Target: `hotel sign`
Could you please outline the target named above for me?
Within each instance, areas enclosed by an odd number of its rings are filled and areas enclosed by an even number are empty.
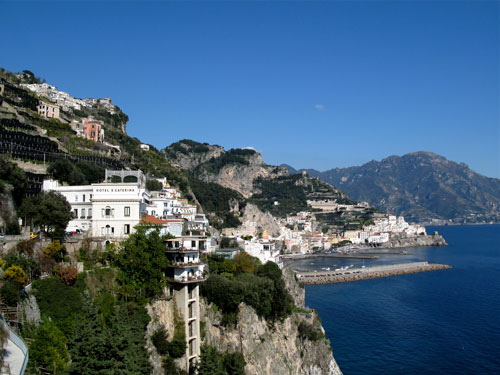
[[[98,188],[94,191],[97,193],[116,193],[131,192],[135,192],[135,189],[133,188]]]

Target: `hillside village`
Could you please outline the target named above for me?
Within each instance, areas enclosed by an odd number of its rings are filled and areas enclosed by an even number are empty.
[[[22,244],[30,243],[32,253],[56,246],[58,255],[36,277],[56,275],[63,281],[63,272],[75,272],[74,278],[114,263],[124,267],[118,272],[125,272],[131,261],[119,262],[131,240],[156,234],[167,266],[161,275],[168,287],[156,289],[150,297],[161,295],[168,301],[173,301],[180,316],[176,322],[186,341],[180,357],[163,356],[184,371],[192,370],[203,356],[200,322],[204,317],[200,286],[213,274],[236,280],[239,273],[261,272],[259,277],[268,277],[267,262],[272,262],[279,271],[283,269],[283,254],[300,255],[335,251],[354,245],[383,246],[394,238],[418,238],[427,234],[424,227],[407,223],[404,218],[380,212],[364,202],[354,202],[338,189],[306,174],[291,175],[283,168],[266,165],[259,153],[248,149],[226,149],[183,139],[160,151],[126,134],[127,116],[108,99],[77,99],[38,79],[30,72],[15,74],[1,70],[0,75],[0,135],[2,162],[0,214],[2,239],[2,257],[7,257]],[[68,215],[59,237],[54,227],[36,224],[37,200],[48,198],[57,200]],[[122,288],[112,293],[140,301],[143,296],[126,280],[121,278]],[[208,283],[205,296],[210,301],[217,301],[217,293],[210,294],[214,284]],[[100,252],[100,261],[89,264],[88,254],[94,251]],[[272,314],[291,314],[288,299],[281,311]],[[18,287],[22,289],[33,280],[27,276]],[[235,319],[234,315],[224,315],[221,319]],[[270,283],[281,289],[281,281]],[[336,366],[330,352],[330,366]],[[287,298],[287,293],[279,292],[280,298]]]

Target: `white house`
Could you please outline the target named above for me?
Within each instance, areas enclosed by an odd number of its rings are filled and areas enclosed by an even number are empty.
[[[280,255],[280,250],[276,247],[276,242],[272,241],[264,240],[252,240],[244,242],[244,250],[250,255],[257,258],[264,264],[269,261],[276,263],[281,268],[283,268],[283,264]]]
[[[107,182],[81,186],[62,186],[57,181],[45,180],[41,189],[45,191],[52,190],[61,193],[70,204],[74,215],[68,226],[78,227],[84,230],[91,230],[91,236],[116,241],[122,239],[135,231],[134,227],[140,222],[142,214],[146,212],[146,205],[149,198],[149,193],[145,187],[145,177],[141,171],[112,171],[106,170],[106,181],[117,180],[128,182]]]

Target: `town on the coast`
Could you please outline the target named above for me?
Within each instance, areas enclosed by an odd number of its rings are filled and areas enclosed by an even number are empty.
[[[313,311],[305,308],[303,283],[344,282],[448,268],[426,262],[404,263],[405,250],[395,250],[403,259],[399,264],[381,267],[343,268],[311,272],[300,270],[291,271],[289,265],[296,259],[327,257],[376,259],[378,250],[424,246],[445,246],[446,242],[438,233],[428,234],[423,226],[406,222],[404,217],[381,212],[366,202],[354,202],[338,189],[304,173],[290,176],[283,168],[266,165],[254,150],[240,149],[225,150],[221,147],[184,140],[161,151],[126,134],[127,116],[109,99],[78,99],[38,79],[29,70],[18,74],[2,71],[0,83],[1,223],[1,263],[0,310],[5,317],[4,326],[10,335],[6,342],[8,354],[3,357],[3,365],[13,374],[23,374],[31,357],[31,369],[56,372],[68,368],[77,373],[85,351],[72,340],[77,322],[60,314],[44,321],[57,303],[49,294],[49,288],[68,294],[84,282],[95,303],[85,302],[79,294],[68,299],[78,300],[82,316],[99,316],[105,326],[115,324],[123,306],[146,308],[151,319],[146,328],[148,340],[139,346],[155,374],[166,368],[203,373],[208,350],[236,365],[256,369],[265,362],[271,346],[258,355],[233,354],[238,342],[224,343],[232,334],[231,328],[245,315],[249,320],[270,319],[278,330],[263,324],[256,342],[279,342],[275,335],[293,335],[281,332],[279,322],[292,314],[299,328],[293,331],[294,345],[318,353],[305,359],[289,358],[294,353],[283,353],[285,360],[278,367],[295,360],[297,368],[328,368],[327,374],[341,374],[326,341],[317,341],[325,335]],[[36,327],[51,327],[52,318],[70,349],[58,363],[44,363],[35,346],[45,338]]]

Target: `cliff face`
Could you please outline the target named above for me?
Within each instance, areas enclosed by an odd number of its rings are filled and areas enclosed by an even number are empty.
[[[161,375],[165,373],[162,367],[162,362],[161,355],[159,354],[151,340],[152,335],[158,330],[164,328],[168,335],[168,339],[172,339],[174,328],[174,321],[175,305],[173,300],[157,300],[146,306],[149,316],[152,318],[147,327],[146,338],[146,345],[149,355],[149,360],[153,368],[152,375]]]
[[[252,308],[244,304],[239,304],[238,321],[236,327],[226,327],[221,324],[221,314],[213,309],[213,305],[208,305],[204,302],[200,304],[202,319],[204,323],[204,343],[215,347],[221,351],[238,352],[242,353],[246,362],[245,373],[251,375],[336,375],[342,374],[333,356],[329,341],[324,336],[324,331],[315,312],[304,308],[305,289],[297,282],[292,271],[288,270],[284,272],[285,281],[289,290],[297,305],[303,312],[293,314],[281,322],[270,323],[259,317]],[[306,338],[299,330],[300,324],[313,327],[320,333],[320,338],[313,340]]]
[[[260,177],[265,178],[273,178],[287,174],[286,170],[279,168],[268,166],[264,164],[262,157],[258,152],[245,158],[248,162],[248,165],[234,164],[228,164],[223,167],[216,173],[211,173],[203,169],[202,179],[208,182],[214,182],[220,185],[237,191],[246,198],[250,197],[255,193],[254,180]]]
[[[224,151],[223,147],[215,145],[202,144],[188,140],[182,140],[171,145],[163,151],[170,160],[184,170],[191,170],[213,158],[218,158]]]
[[[273,236],[278,237],[281,233],[281,227],[277,219],[268,212],[262,212],[256,205],[249,203],[245,207],[242,219],[243,227],[248,226],[260,227],[265,229]]]

